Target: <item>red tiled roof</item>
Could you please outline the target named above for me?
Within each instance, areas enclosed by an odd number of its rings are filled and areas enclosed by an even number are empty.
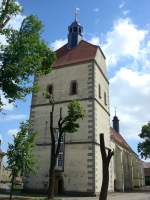
[[[143,167],[146,168],[150,168],[150,162],[146,163],[148,162],[143,162]]]
[[[0,151],[0,157],[3,157],[5,155],[4,152],[2,152],[1,148]]]
[[[117,133],[112,127],[111,129],[111,139],[113,139],[115,143],[116,143],[127,150],[131,152],[133,152],[133,151],[129,145],[127,143],[120,133]]]
[[[96,55],[97,50],[99,47],[95,45],[89,43],[83,40],[81,40],[79,44],[75,48],[71,49],[68,48],[68,44],[65,45],[56,51],[56,54],[57,58],[53,65],[53,68],[57,68],[61,66],[72,64],[79,62],[82,62],[94,59]]]

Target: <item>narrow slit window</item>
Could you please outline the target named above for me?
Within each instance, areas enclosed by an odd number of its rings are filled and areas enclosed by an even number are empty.
[[[98,89],[98,93],[100,99],[101,97],[101,85],[99,84]]]
[[[77,81],[73,81],[72,80],[70,89],[71,95],[76,95],[77,93],[77,89],[78,85],[77,87]]]
[[[47,89],[48,93],[51,95],[53,95],[53,86],[54,85],[50,84]]]
[[[104,102],[106,106],[107,104],[107,96],[105,91],[104,93]]]

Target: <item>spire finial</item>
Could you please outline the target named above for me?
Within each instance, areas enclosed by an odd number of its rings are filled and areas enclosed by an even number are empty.
[[[75,21],[77,21],[77,17],[79,14],[80,10],[81,9],[77,8],[75,10]]]
[[[115,111],[115,115],[116,117],[117,107],[116,106],[114,107]]]

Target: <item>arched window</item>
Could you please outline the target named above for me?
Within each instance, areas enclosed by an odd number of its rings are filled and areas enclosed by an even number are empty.
[[[71,81],[70,90],[70,94],[72,95],[76,95],[77,93],[77,88],[78,90],[77,86],[78,88],[77,81]]]
[[[49,86],[48,84],[47,91],[50,95],[53,95],[53,85],[51,83]]]

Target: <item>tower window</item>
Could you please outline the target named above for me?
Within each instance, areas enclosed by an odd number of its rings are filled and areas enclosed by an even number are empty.
[[[53,85],[52,84],[48,85],[48,86],[47,90],[49,94],[53,95]]]
[[[105,91],[104,93],[104,102],[106,106],[107,104],[107,96]]]
[[[99,84],[98,89],[98,93],[100,99],[101,97],[101,85]]]
[[[77,93],[77,81],[72,81],[70,87],[70,94],[72,95],[76,95]]]
[[[77,32],[77,27],[74,27],[73,30],[75,32]]]
[[[81,33],[81,28],[79,28],[79,33]]]

